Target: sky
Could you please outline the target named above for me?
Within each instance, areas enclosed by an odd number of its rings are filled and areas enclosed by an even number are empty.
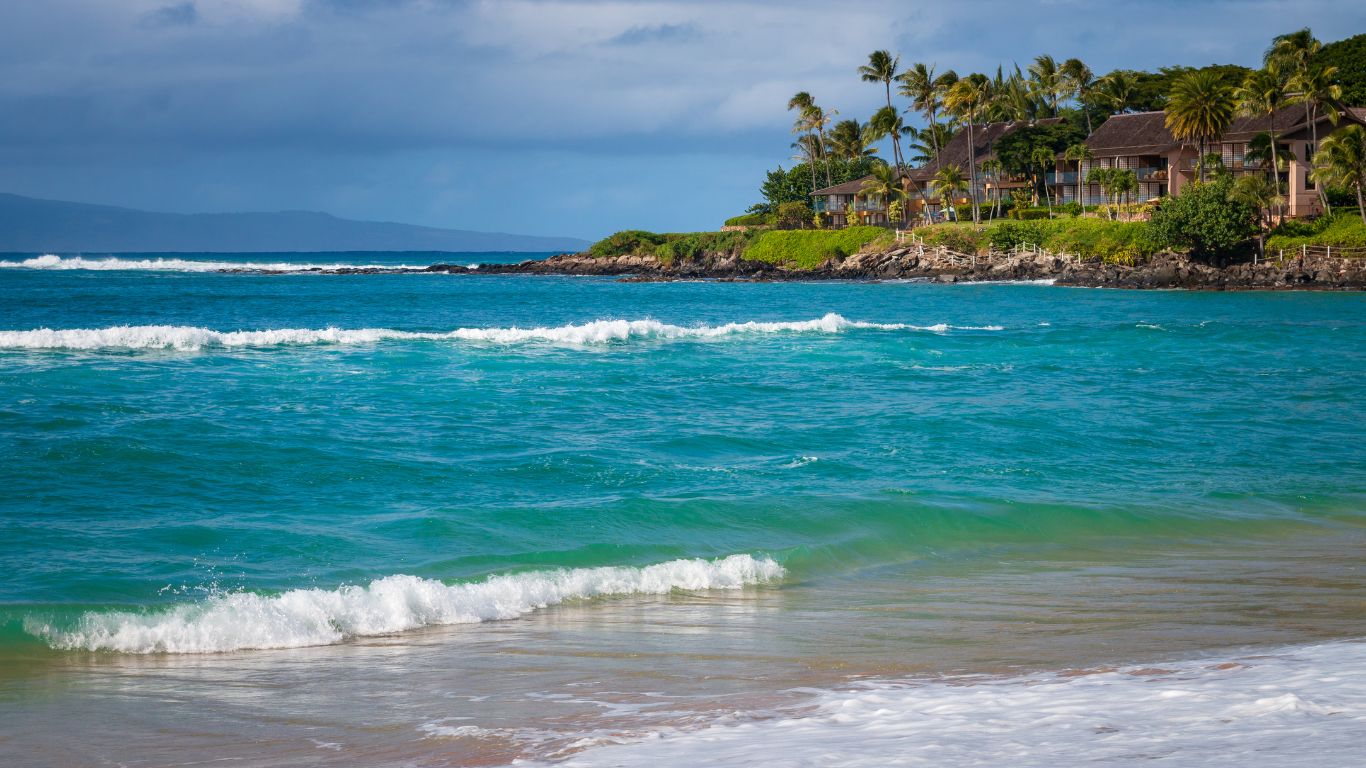
[[[806,89],[827,109],[865,121],[886,97],[880,86],[859,81],[856,70],[876,48],[963,74],[1048,55],[1081,58],[1097,72],[1217,63],[1257,65],[1270,37],[1308,25],[1326,43],[1366,31],[1366,4],[1360,0],[1079,2],[1060,0],[616,2],[529,0],[8,0],[0,5],[0,192],[179,213],[310,210],[351,218],[473,230],[599,238],[621,229],[684,231],[713,229],[758,201],[765,171],[791,165],[789,96]]]

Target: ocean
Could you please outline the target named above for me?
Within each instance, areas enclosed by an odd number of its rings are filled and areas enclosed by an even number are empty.
[[[944,285],[918,282],[618,283],[613,278],[423,274],[316,276],[311,268],[523,261],[529,254],[344,254],[0,255],[0,764],[9,765],[645,766],[1056,766],[1145,759],[1176,765],[1359,766],[1366,725],[1366,300],[1355,293],[1116,291],[1024,284]],[[220,273],[244,266],[283,274]]]

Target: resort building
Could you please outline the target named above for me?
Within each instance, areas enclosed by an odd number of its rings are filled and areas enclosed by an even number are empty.
[[[1091,170],[1098,168],[1132,169],[1138,180],[1137,202],[1145,202],[1167,195],[1179,195],[1183,185],[1198,178],[1200,147],[1197,143],[1178,141],[1166,127],[1166,112],[1149,112],[1111,116],[1085,142],[1096,158],[1080,164],[1064,160],[1060,153],[1055,171],[1046,179],[1057,202],[1078,201],[1088,206],[1106,203],[1100,186],[1085,183]],[[1303,104],[1276,111],[1274,121],[1277,143],[1295,158],[1279,175],[1283,190],[1287,190],[1287,215],[1300,216],[1322,213],[1314,183],[1308,179],[1314,152],[1313,135]],[[1205,154],[1219,154],[1225,170],[1236,175],[1267,173],[1267,166],[1245,159],[1245,151],[1255,135],[1272,127],[1272,116],[1236,118],[1219,143],[1205,146]],[[1341,116],[1336,126],[1324,115],[1316,118],[1319,141],[1346,125],[1366,123],[1366,109],[1353,109]]]
[[[827,213],[836,229],[855,223],[886,225],[890,224],[884,200],[860,192],[872,175],[857,180],[817,190],[812,193],[814,210]],[[956,166],[969,178],[970,148],[969,130],[965,125],[939,153],[937,157],[919,168],[908,169],[904,175],[911,181],[908,191],[910,198],[904,219],[919,218],[926,209],[933,213],[939,211],[942,205],[930,182],[943,167]],[[1003,175],[999,178],[989,178],[979,170],[982,163],[995,157],[994,146],[1002,137],[1019,128],[1030,125],[1027,121],[974,124],[971,133],[978,167],[976,191],[978,200],[984,203],[998,195],[1009,195],[1010,189],[1028,186],[1028,177]],[[955,206],[971,203],[966,191],[963,196],[950,201]],[[1035,126],[1062,122],[1057,118],[1034,121]]]

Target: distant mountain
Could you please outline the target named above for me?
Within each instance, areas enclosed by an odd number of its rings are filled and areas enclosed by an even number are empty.
[[[293,211],[273,213],[185,214],[156,213],[124,208],[38,199],[0,193],[0,252],[255,252],[322,251],[451,251],[581,252],[591,244],[586,240],[564,237],[542,237],[433,228],[396,223],[347,220],[324,213]]]

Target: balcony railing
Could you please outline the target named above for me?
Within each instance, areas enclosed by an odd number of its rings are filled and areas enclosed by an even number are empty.
[[[843,202],[830,202],[822,200],[817,200],[814,205],[814,211],[819,212],[840,213],[847,210],[847,203]]]
[[[885,207],[881,201],[855,201],[852,205],[854,211],[884,211]]]
[[[836,202],[817,200],[814,204],[814,210],[818,212],[841,213],[849,211],[868,212],[879,212],[887,210],[882,202],[874,200],[870,201]]]
[[[1061,173],[1050,173],[1046,174],[1046,182],[1049,184],[1073,184],[1077,183],[1078,177],[1078,172],[1063,172]]]
[[[1166,169],[1152,168],[1133,169],[1138,181],[1163,181],[1168,179],[1168,172]]]

